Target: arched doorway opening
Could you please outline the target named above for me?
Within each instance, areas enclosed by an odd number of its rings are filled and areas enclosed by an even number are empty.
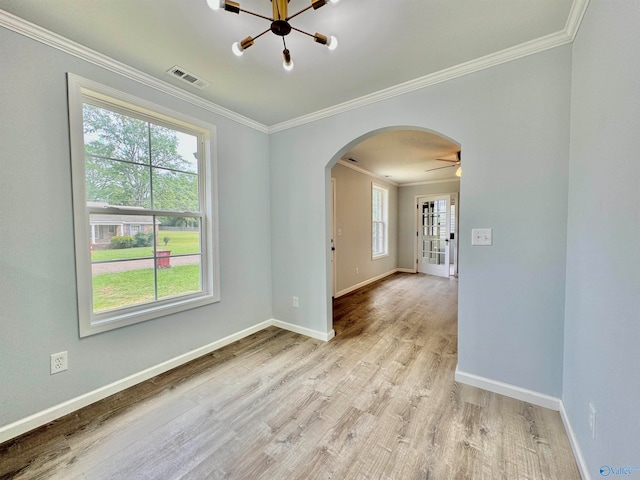
[[[326,167],[328,241],[331,247],[327,268],[328,300],[342,296],[397,272],[434,274],[433,266],[438,266],[442,276],[457,276],[459,201],[461,157],[460,143],[433,130],[412,126],[393,126],[372,131],[349,142],[332,159]]]

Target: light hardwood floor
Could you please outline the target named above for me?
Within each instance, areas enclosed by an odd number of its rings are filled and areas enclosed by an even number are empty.
[[[0,479],[128,480],[211,479],[374,479],[571,480],[580,478],[559,413],[453,382],[457,353],[457,281],[423,275],[397,274],[334,301],[335,338],[326,343],[272,327],[88,407],[0,446]]]

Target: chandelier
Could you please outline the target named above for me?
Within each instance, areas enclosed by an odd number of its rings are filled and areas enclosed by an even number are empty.
[[[292,15],[288,15],[288,4],[290,0],[271,0],[272,6],[272,18],[246,10],[242,9],[239,4],[231,0],[207,0],[207,4],[211,9],[216,10],[222,8],[226,11],[238,14],[242,12],[267,20],[271,22],[270,28],[254,37],[249,36],[239,42],[235,42],[232,46],[232,52],[237,56],[241,56],[246,49],[253,45],[255,40],[262,36],[270,31],[276,35],[281,37],[283,42],[283,66],[285,70],[289,71],[293,69],[293,63],[290,52],[287,47],[285,37],[293,30],[313,38],[316,43],[327,46],[330,50],[334,50],[337,46],[337,40],[335,36],[327,36],[319,33],[311,34],[294,27],[290,24],[290,20],[308,10],[312,8],[316,10],[328,3],[338,3],[339,0],[311,0],[311,4],[296,13]]]

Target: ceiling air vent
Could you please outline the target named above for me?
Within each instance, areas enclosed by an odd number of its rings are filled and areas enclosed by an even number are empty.
[[[210,85],[210,83],[204,80],[200,79],[196,76],[183,68],[178,66],[175,66],[166,71],[170,74],[200,89],[204,89],[206,87]]]

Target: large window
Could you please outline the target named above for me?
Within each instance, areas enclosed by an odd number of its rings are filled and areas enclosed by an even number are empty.
[[[388,189],[372,183],[372,258],[377,258],[388,255]]]
[[[69,103],[72,152],[73,200],[80,335],[84,336],[174,313],[219,300],[217,265],[215,170],[211,150],[213,127],[203,123],[76,76],[69,74]]]

